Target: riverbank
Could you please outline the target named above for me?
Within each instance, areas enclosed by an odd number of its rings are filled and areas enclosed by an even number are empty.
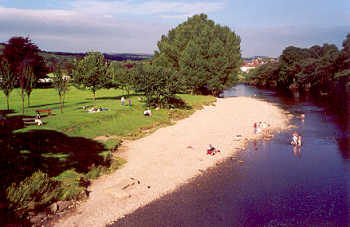
[[[236,151],[244,148],[249,140],[256,138],[254,131],[253,122],[264,121],[271,125],[270,129],[276,131],[286,129],[288,125],[287,114],[281,109],[269,103],[245,97],[218,99],[214,106],[208,106],[196,112],[189,118],[178,121],[175,125],[160,129],[154,133],[141,139],[123,144],[121,156],[126,158],[128,162],[121,169],[110,175],[102,177],[92,183],[88,190],[90,191],[89,199],[68,216],[64,217],[55,224],[58,226],[103,226],[114,221],[164,195],[173,191],[179,186],[189,181],[194,177],[200,175],[203,171],[232,156]],[[209,143],[222,151],[214,156],[206,155],[206,149]]]

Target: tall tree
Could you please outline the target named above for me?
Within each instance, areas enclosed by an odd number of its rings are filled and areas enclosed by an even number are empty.
[[[128,61],[126,62],[118,62],[114,61],[110,63],[108,71],[114,73],[111,77],[114,82],[114,86],[116,87],[120,87],[126,94],[128,97],[130,94],[130,92],[134,85],[134,64]]]
[[[137,73],[137,77],[135,77],[135,89],[139,92],[143,92],[146,99],[147,106],[160,106],[168,108],[177,104],[173,102],[178,99],[176,99],[176,93],[183,85],[177,81],[178,73],[175,71],[173,69],[146,63],[147,64],[137,64],[135,68],[135,72]]]
[[[60,106],[60,112],[63,113],[64,100],[66,93],[68,90],[69,83],[68,78],[67,76],[64,76],[62,66],[60,65],[56,65],[54,68],[53,74],[54,76],[53,80],[53,84],[56,89],[58,93]]]
[[[79,61],[75,61],[74,68],[72,71],[72,75],[75,86],[79,88],[87,88],[92,92],[93,96],[93,100],[95,101],[96,95],[96,91],[101,88],[105,87],[105,84],[110,83],[111,78],[107,78],[108,74],[106,72],[108,66],[104,59],[104,55],[98,52],[91,52]]]
[[[35,78],[34,80],[37,81],[37,79],[45,77],[48,71],[48,69],[42,56],[39,55],[40,50],[29,38],[17,37],[12,37],[5,46],[3,50],[3,57],[6,58],[10,65],[10,69],[14,76],[18,79],[22,70],[21,66],[24,61],[28,64],[30,64]]]
[[[200,14],[192,17],[183,23],[168,32],[167,36],[163,35],[158,43],[159,51],[155,51],[155,57],[153,63],[157,65],[170,68],[179,74],[185,86],[183,90],[188,90],[194,93],[201,93],[205,90],[217,96],[223,89],[232,86],[236,79],[241,62],[240,43],[240,37],[233,32],[226,26],[221,26],[208,19],[206,14]]]
[[[33,70],[31,65],[26,63],[27,62],[22,62],[22,63],[19,67],[20,69],[18,73],[19,74],[18,79],[18,80],[21,90],[20,95],[21,93],[22,109],[22,114],[24,114],[24,102],[25,96],[27,92],[27,89],[32,86],[33,78],[34,77]],[[28,99],[29,101],[29,98]]]
[[[339,68],[337,73],[336,74],[336,78],[342,82],[340,83],[346,84],[344,85],[350,86],[350,34],[348,34],[346,38],[343,42],[343,48],[340,53],[339,56],[338,60]]]
[[[9,111],[9,96],[10,94],[13,90],[15,86],[16,79],[10,69],[10,65],[7,60],[6,58],[0,58],[0,87],[3,92],[5,95],[6,96],[7,108]]]

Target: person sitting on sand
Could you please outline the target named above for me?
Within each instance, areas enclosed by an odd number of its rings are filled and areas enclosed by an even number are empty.
[[[295,146],[296,145],[298,144],[298,134],[295,132],[294,131],[292,138],[291,144]]]
[[[144,116],[152,116],[152,113],[150,109],[148,109],[144,111]]]
[[[214,155],[218,152],[220,152],[220,150],[215,148],[210,144],[209,145],[207,150],[207,154],[210,155]]]
[[[207,154],[212,155],[216,154],[215,153],[215,149],[210,143],[207,149]]]

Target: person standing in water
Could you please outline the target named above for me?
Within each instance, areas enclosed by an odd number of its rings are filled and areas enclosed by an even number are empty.
[[[302,145],[302,136],[299,135],[298,137],[297,144],[299,147]]]

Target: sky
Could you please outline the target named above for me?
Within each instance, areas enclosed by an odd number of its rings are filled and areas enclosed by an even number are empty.
[[[84,52],[93,50],[108,53],[128,53],[153,54],[162,35],[166,35],[169,30],[186,21],[190,17],[196,14],[204,13],[217,24],[230,27],[232,31],[241,36],[241,52],[244,57],[255,56],[279,56],[286,47],[291,45],[304,48],[326,43],[335,44],[340,48],[344,39],[350,31],[350,0],[224,0],[162,0],[56,0],[0,0],[0,42],[6,42],[13,36],[28,36],[40,49],[49,51]]]

